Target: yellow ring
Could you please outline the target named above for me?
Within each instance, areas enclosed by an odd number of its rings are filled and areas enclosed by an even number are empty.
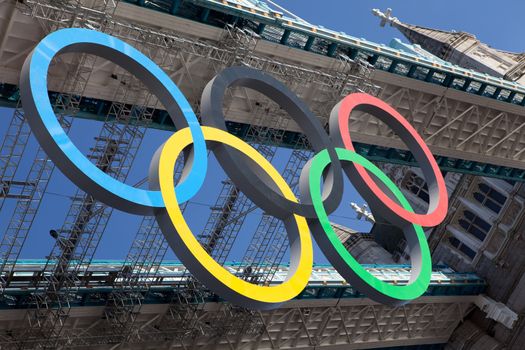
[[[276,286],[261,286],[250,283],[235,276],[215,261],[200,244],[191,231],[184,218],[179,206],[174,189],[173,169],[177,158],[184,148],[192,143],[192,137],[189,129],[185,128],[172,135],[164,145],[161,152],[158,167],[159,185],[165,205],[165,209],[173,227],[170,231],[165,233],[166,221],[158,220],[171,246],[174,241],[169,236],[174,234],[178,236],[176,242],[184,244],[188,251],[183,250],[179,257],[182,261],[199,280],[213,290],[215,283],[217,289],[231,301],[260,309],[272,308],[295,297],[304,290],[311,274],[313,262],[313,251],[311,238],[308,226],[305,218],[294,214],[293,218],[297,226],[299,249],[300,253],[298,258],[291,256],[292,263],[286,281]],[[223,143],[241,152],[261,167],[273,180],[286,199],[298,202],[294,193],[276,169],[256,150],[240,139],[220,129],[203,126],[202,129],[205,140]],[[185,264],[188,259],[196,263],[192,271],[191,264]],[[172,247],[176,253],[181,251],[180,246]],[[292,254],[297,254],[298,249],[292,249]]]

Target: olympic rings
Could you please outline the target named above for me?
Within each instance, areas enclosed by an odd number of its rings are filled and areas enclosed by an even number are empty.
[[[91,53],[111,61],[132,72],[156,95],[167,110],[177,128],[190,127],[194,141],[194,155],[190,158],[195,160],[186,163],[187,175],[177,187],[179,201],[183,202],[193,197],[203,183],[207,167],[207,154],[206,145],[197,119],[188,101],[172,80],[152,61],[130,45],[110,35],[86,29],[71,28],[53,32],[43,39],[26,59],[22,69],[20,80],[20,91],[26,118],[41,146],[60,169],[71,181],[88,193],[94,194],[97,199],[109,205],[130,213],[151,215],[154,208],[165,207],[160,192],[135,188],[117,180],[105,173],[83,155],[63,130],[55,115],[47,94],[47,78],[49,66],[53,58],[60,53],[73,52]]]
[[[377,213],[391,222],[401,226],[412,223],[418,224],[427,227],[437,226],[446,216],[448,205],[448,197],[445,182],[438,166],[432,154],[421,137],[405,118],[389,105],[379,99],[364,93],[357,93],[349,95],[333,108],[330,118],[330,134],[339,147],[344,147],[349,150],[354,150],[349,129],[349,117],[353,110],[367,112],[378,118],[393,129],[410,150],[422,170],[429,190],[430,200],[427,214],[422,215],[409,211],[402,207],[382,191],[374,181],[360,165],[349,165],[347,172],[352,182],[359,189],[362,196]]]
[[[203,123],[226,131],[225,119],[222,109],[225,92],[227,88],[235,86],[243,86],[257,91],[277,102],[279,106],[285,110],[302,129],[306,135],[314,151],[318,152],[327,148],[330,158],[334,160],[326,174],[323,191],[323,199],[326,210],[330,213],[336,209],[341,200],[343,184],[341,166],[336,160],[336,155],[333,145],[320,122],[313,114],[302,100],[281,82],[271,76],[259,71],[245,67],[231,67],[223,70],[209,82],[202,93],[201,102],[201,112]],[[252,201],[268,213],[279,218],[283,219],[293,213],[307,217],[315,217],[315,210],[307,198],[300,204],[286,199],[277,192],[273,184],[256,168],[245,166],[246,160],[240,158],[238,153],[233,150],[218,144],[213,151],[225,172]]]
[[[78,187],[106,204],[130,213],[154,215],[170,246],[194,276],[221,297],[240,305],[257,309],[272,309],[298,295],[306,286],[312,269],[313,251],[309,227],[324,253],[340,274],[368,297],[382,303],[400,305],[422,295],[428,286],[431,273],[431,260],[427,242],[421,227],[435,226],[443,220],[447,212],[448,200],[444,179],[430,151],[416,131],[397,111],[377,98],[364,94],[350,94],[332,109],[329,122],[330,136],[326,134],[320,122],[299,98],[283,84],[267,74],[245,67],[227,68],[209,82],[203,92],[201,101],[202,127],[181,91],[157,65],[131,46],[111,36],[86,29],[63,29],[50,34],[39,43],[25,61],[20,78],[20,91],[26,118],[40,144],[54,162]],[[134,73],[162,102],[178,130],[156,152],[150,164],[150,190],[144,190],[132,187],[109,176],[87,159],[72,142],[59,124],[47,96],[47,75],[52,58],[63,52],[85,52],[105,58]],[[214,260],[199,243],[190,230],[178,205],[192,198],[202,186],[207,172],[207,145],[213,151],[219,162],[235,185],[263,210],[284,222],[291,250],[290,265],[286,281],[276,286],[259,286],[245,281],[229,272]],[[236,85],[256,90],[280,105],[300,125],[317,155],[303,167],[299,182],[301,198],[300,204],[289,186],[273,166],[252,147],[226,131],[225,118],[222,111],[225,91]],[[343,191],[343,170],[358,191],[369,204],[376,218],[390,222],[402,229],[407,240],[413,267],[408,285],[395,286],[376,279],[357,262],[338,240],[327,217],[341,202]],[[387,176],[371,163],[354,152],[348,122],[353,110],[371,113],[391,127],[408,147],[421,167],[430,192],[430,203],[427,214],[415,214],[402,193]],[[173,169],[177,156],[185,150],[185,162],[182,181],[174,187]]]
[[[414,224],[402,228],[408,244],[412,265],[411,276],[407,285],[396,286],[377,279],[355,260],[337,236],[332,227],[322,203],[319,188],[319,182],[323,172],[330,160],[326,151],[322,151],[316,155],[303,170],[308,176],[308,183],[301,182],[301,193],[312,199],[318,219],[308,219],[308,223],[317,243],[330,262],[342,276],[354,287],[369,297],[384,304],[401,305],[422,295],[427,289],[430,281],[432,268],[430,252],[426,238],[421,226]],[[396,198],[406,210],[413,210],[405,197],[392,181],[378,168],[368,160],[354,152],[346,149],[335,148],[340,161],[345,161],[345,167],[352,163],[356,163],[368,170],[392,191]]]
[[[308,226],[304,217],[297,215],[293,215],[293,219],[285,220],[285,224],[291,249],[290,265],[286,281],[276,286],[269,287],[256,285],[245,281],[233,275],[213,259],[206,251],[192,233],[186,222],[180,209],[176,194],[174,190],[173,169],[178,156],[186,146],[191,145],[192,139],[189,129],[183,129],[172,135],[165,144],[161,146],[156,154],[160,160],[153,160],[150,181],[150,186],[156,189],[160,188],[167,208],[156,210],[156,216],[157,220],[171,247],[184,264],[198,280],[217,294],[235,303],[246,307],[258,309],[267,309],[274,308],[298,295],[307,285],[312,268],[313,258],[313,248]],[[297,201],[291,189],[275,168],[259,153],[244,141],[225,131],[219,129],[203,126],[202,128],[205,140],[219,142],[241,152],[263,170],[274,182],[285,198],[291,201]]]

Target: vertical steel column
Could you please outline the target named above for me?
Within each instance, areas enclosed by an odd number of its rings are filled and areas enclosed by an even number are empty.
[[[28,125],[25,121],[20,99],[19,98],[8,128],[0,149],[0,210],[2,209],[5,199],[13,196],[13,182],[15,174],[21,161],[22,156],[24,153],[31,131]],[[0,252],[4,250],[0,248]]]

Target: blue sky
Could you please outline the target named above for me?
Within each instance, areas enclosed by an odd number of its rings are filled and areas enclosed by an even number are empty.
[[[448,0],[432,1],[410,0],[330,0],[326,1],[310,0],[276,0],[275,2],[300,17],[314,24],[319,24],[331,29],[345,32],[353,36],[365,38],[371,41],[388,44],[393,37],[403,37],[396,29],[391,27],[379,28],[379,19],[371,14],[371,8],[378,8],[384,12],[388,7],[393,9],[392,15],[406,23],[444,30],[468,31],[482,41],[496,48],[518,52],[525,52],[525,32],[523,16],[525,12],[525,1],[519,0],[496,1],[488,0]]]
[[[332,0],[323,2],[310,0],[281,0],[277,2],[307,21],[373,41],[387,44],[394,37],[402,38],[401,34],[391,27],[379,28],[379,19],[371,15],[371,9],[376,7],[384,10],[388,7],[393,7],[393,15],[408,23],[448,30],[467,31],[496,48],[520,52],[525,48],[525,39],[521,16],[525,11],[525,2],[516,0],[506,2],[506,6],[501,6],[501,2],[483,1],[452,1],[426,2],[411,0],[385,1],[364,1]],[[53,240],[48,234],[49,229],[57,229],[62,225],[75,188],[59,171],[55,172],[22,254],[22,258],[42,258],[48,254],[52,246]],[[96,257],[104,259],[117,259],[125,257],[141,218],[128,214],[115,211],[97,251]],[[189,205],[186,214],[191,227],[197,232],[203,228],[209,211],[209,206],[214,203],[219,191],[224,174],[214,160],[210,158],[210,170],[204,187]],[[149,129],[127,182],[133,184],[145,177],[150,158],[156,149],[171,134]],[[364,231],[369,230],[369,224],[355,219],[355,214],[349,207],[350,201],[362,202],[350,184],[346,182],[344,199],[339,209],[333,217],[333,221]],[[99,130],[101,124],[84,120],[75,120],[71,134],[72,138],[82,150],[87,152]],[[256,211],[248,216],[230,260],[235,260],[240,258],[259,218],[260,211]],[[0,214],[0,233],[3,233],[12,211],[14,200],[8,200]],[[10,118],[12,111],[1,108],[0,116],[5,122],[0,124],[0,138],[4,136],[7,122]],[[288,155],[287,151],[281,150],[276,158],[276,166],[282,169]],[[25,174],[31,161],[32,157],[25,157],[20,166],[20,175]],[[322,263],[327,262],[317,248],[315,254],[315,262]],[[29,151],[35,148],[36,144],[33,139],[29,146]],[[173,259],[173,253],[167,257]]]

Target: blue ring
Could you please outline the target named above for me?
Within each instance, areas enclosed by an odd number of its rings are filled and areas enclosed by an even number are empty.
[[[47,35],[36,47],[23,66],[28,66],[26,77],[21,77],[21,90],[24,108],[31,126],[41,145],[58,167],[77,185],[103,202],[128,212],[143,214],[153,214],[154,209],[165,207],[160,191],[135,188],[113,178],[98,168],[83,155],[64,131],[57,119],[47,94],[47,78],[49,66],[54,56],[61,52],[86,52],[109,59],[134,73],[147,85],[155,86],[158,90],[153,92],[168,110],[177,108],[189,127],[193,138],[194,160],[190,160],[191,170],[175,188],[178,201],[183,202],[193,197],[200,189],[204,181],[207,169],[207,150],[203,134],[196,116],[185,96],[163,70],[150,59],[128,44],[107,34],[85,29],[72,28],[60,30]],[[82,172],[87,178],[78,181],[71,171],[63,171],[73,167],[78,168],[72,170]],[[98,191],[92,191],[93,186],[98,186]],[[133,66],[134,70],[129,69],[126,65]],[[174,116],[170,114],[176,125]]]

